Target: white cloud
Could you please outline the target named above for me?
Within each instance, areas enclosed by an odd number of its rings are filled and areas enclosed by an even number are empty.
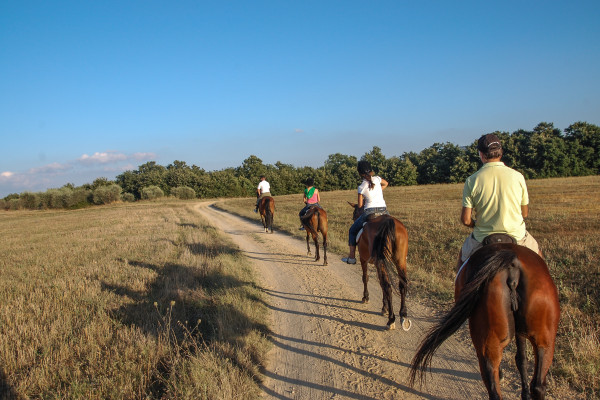
[[[139,153],[134,153],[131,157],[131,159],[140,161],[141,160],[148,161],[155,160],[157,157],[155,153],[149,153],[151,152],[146,153],[142,152],[137,152]]]
[[[95,179],[102,176],[107,176],[110,180],[116,175],[128,170],[136,169],[136,165],[142,161],[150,161],[158,159],[156,153],[140,152],[127,154],[116,151],[104,151],[91,154],[84,154],[77,159],[63,163],[56,162],[39,167],[32,168],[27,171],[5,171],[0,173],[0,198],[12,192],[20,193],[24,191],[44,191],[52,187],[60,187],[67,183],[72,183],[79,185],[86,183],[90,183]]]
[[[44,166],[30,169],[28,173],[32,175],[43,174],[56,174],[72,169],[72,165],[68,164],[61,164],[56,162]]]
[[[90,165],[95,164],[101,164],[112,163],[127,160],[127,155],[113,151],[109,151],[105,152],[97,152],[92,155],[84,154],[77,160],[84,164]]]
[[[148,153],[140,152],[129,155],[122,153],[114,151],[106,151],[104,152],[95,152],[93,155],[83,154],[77,161],[85,165],[108,164],[113,164],[125,161],[134,160],[140,161],[141,160],[151,160],[156,159],[156,154],[152,153]]]

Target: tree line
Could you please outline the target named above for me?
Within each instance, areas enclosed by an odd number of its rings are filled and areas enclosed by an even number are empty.
[[[152,161],[139,166],[137,170],[126,171],[111,181],[105,178],[98,178],[92,183],[76,187],[71,184],[41,193],[26,192],[19,194],[12,194],[0,200],[0,208],[9,209],[79,208],[95,204],[106,204],[118,201],[132,201],[169,196],[185,199],[201,198],[254,196],[261,175],[266,176],[271,185],[273,195],[300,193],[304,188],[304,181],[310,177],[314,178],[315,186],[324,191],[355,189],[360,180],[356,171],[357,157],[336,153],[330,155],[321,167],[298,167],[278,161],[274,165],[265,163],[255,155],[251,155],[243,161],[241,166],[214,171],[207,171],[195,165],[189,165],[183,161],[175,161],[165,167]],[[532,131],[520,130],[511,133],[498,131],[494,132],[502,141],[505,164],[521,172],[528,179],[593,175],[600,174],[600,127],[586,122],[577,122],[562,131],[551,123],[541,122]],[[463,182],[481,166],[475,140],[469,146],[460,146],[450,143],[436,143],[420,152],[406,152],[399,156],[386,157],[376,145],[359,159],[369,161],[377,174],[383,177],[393,186]]]

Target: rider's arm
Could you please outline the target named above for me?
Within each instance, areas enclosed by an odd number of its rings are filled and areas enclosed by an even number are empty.
[[[522,217],[524,218],[528,217],[528,205],[522,205],[521,207]]]
[[[475,221],[472,217],[472,208],[462,206],[461,219],[461,221],[465,226],[470,227],[474,227],[475,225]]]
[[[385,179],[381,178],[381,184],[382,190],[386,188],[388,185],[388,183]]]
[[[319,204],[320,200],[320,194],[317,188],[316,191],[317,201]]]
[[[357,202],[358,204],[358,208],[362,208],[364,204],[363,194],[362,196],[362,194],[358,194],[358,198]]]

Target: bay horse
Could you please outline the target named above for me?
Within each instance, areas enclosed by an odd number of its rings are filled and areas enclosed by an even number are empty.
[[[546,262],[536,252],[513,243],[495,243],[484,246],[475,252],[459,270],[455,283],[455,303],[451,310],[433,327],[422,342],[411,363],[410,384],[413,385],[418,372],[423,383],[425,370],[431,363],[432,356],[439,346],[449,337],[468,319],[470,334],[478,359],[481,376],[489,395],[489,399],[502,399],[500,388],[501,371],[500,364],[504,349],[515,336],[516,343],[516,363],[521,379],[521,399],[544,399],[547,385],[547,374],[552,362],[560,313],[557,289],[550,275]],[[535,362],[530,389],[527,377],[526,339],[532,344]]]
[[[397,219],[387,214],[368,219],[358,240],[357,244],[362,271],[362,279],[364,287],[362,302],[369,303],[368,280],[368,263],[375,265],[383,296],[382,316],[388,311],[387,329],[395,329],[395,319],[392,300],[392,277],[395,269],[398,276],[398,286],[401,303],[399,315],[401,319],[401,326],[404,331],[408,331],[411,327],[412,323],[407,316],[406,297],[408,283],[406,270],[408,246],[408,235],[406,227]],[[357,204],[347,202],[354,208],[353,219],[354,221],[364,212],[364,208],[359,208]]]
[[[259,203],[259,212],[261,217],[261,221],[263,225],[266,234],[270,231],[273,234],[273,219],[275,208],[274,198],[270,196],[266,196],[261,199]]]
[[[327,260],[327,241],[328,223],[327,214],[325,210],[317,206],[309,208],[309,209],[304,216],[300,218],[301,222],[304,227],[306,232],[307,254],[311,256],[311,252],[309,242],[309,235],[312,236],[316,250],[316,256],[314,261],[319,261],[320,257],[318,239],[318,232],[321,232],[322,238],[323,238],[324,266],[328,265]]]

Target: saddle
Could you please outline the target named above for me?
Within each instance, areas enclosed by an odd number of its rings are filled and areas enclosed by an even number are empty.
[[[390,215],[388,211],[386,210],[387,211],[383,211],[375,212],[371,213],[366,216],[366,220],[365,224],[371,220],[383,215]],[[364,224],[363,225],[364,227]]]
[[[503,233],[496,233],[486,236],[481,244],[484,246],[496,243],[511,243],[516,244],[517,242],[513,237],[507,234]]]
[[[359,232],[358,233],[356,239],[356,241],[357,245],[359,241],[364,229],[364,227],[367,223],[374,219],[383,215],[390,215],[390,213],[386,210],[387,211],[383,211],[375,212],[371,213],[366,216],[366,219],[362,226],[363,226]]]

